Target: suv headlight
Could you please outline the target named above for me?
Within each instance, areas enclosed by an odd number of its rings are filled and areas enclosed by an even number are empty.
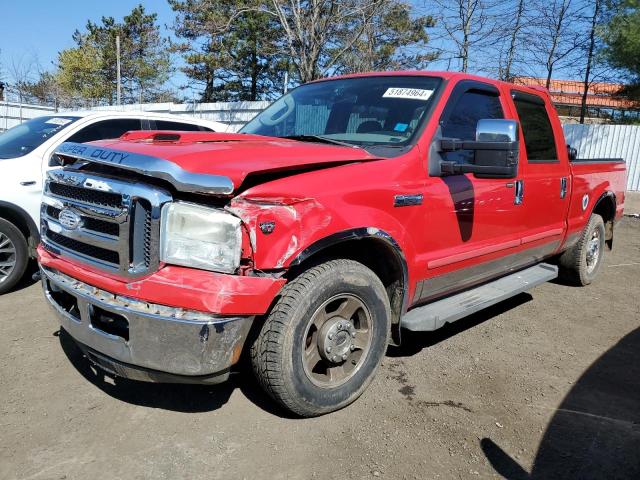
[[[232,273],[238,268],[240,261],[242,241],[241,223],[240,219],[226,212],[220,210],[182,202],[176,202],[163,205],[161,217],[160,260],[166,263],[227,273]]]

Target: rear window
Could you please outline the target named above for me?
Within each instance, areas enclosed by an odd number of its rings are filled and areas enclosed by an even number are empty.
[[[180,122],[158,120],[155,121],[157,131],[158,130],[186,131],[213,131],[210,129],[202,126]]]
[[[77,132],[67,140],[71,142],[84,143],[99,140],[118,138],[128,131],[136,131],[142,129],[141,120],[136,118],[124,118],[122,119],[116,119],[102,120],[89,125]]]
[[[556,161],[558,159],[553,131],[544,103],[541,98],[534,95],[529,95],[518,92],[514,100],[525,142],[525,145],[528,161],[532,162],[549,161]]]

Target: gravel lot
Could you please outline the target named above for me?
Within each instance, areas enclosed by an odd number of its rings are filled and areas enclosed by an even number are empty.
[[[381,478],[512,478],[640,478],[640,220],[625,218],[618,227],[614,251],[608,254],[597,281],[587,289],[549,283],[435,333],[413,337],[400,350],[391,348],[374,383],[357,403],[332,415],[306,420],[289,418],[262,394],[247,373],[217,387],[154,385],[107,379],[91,370],[67,335],[61,334],[43,299],[39,284],[24,285],[0,300],[0,479],[222,478],[338,479]]]

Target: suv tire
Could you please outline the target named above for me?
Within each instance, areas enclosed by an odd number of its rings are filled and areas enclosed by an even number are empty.
[[[20,230],[11,223],[4,219],[0,218],[0,294],[4,294],[10,290],[22,279],[28,264],[28,246],[25,238]]]

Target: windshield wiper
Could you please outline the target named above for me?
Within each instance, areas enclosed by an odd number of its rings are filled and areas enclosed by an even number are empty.
[[[317,135],[291,135],[287,136],[278,137],[281,138],[302,141],[332,144],[350,147],[353,148],[357,148],[358,146],[353,144],[332,139],[323,136]]]

